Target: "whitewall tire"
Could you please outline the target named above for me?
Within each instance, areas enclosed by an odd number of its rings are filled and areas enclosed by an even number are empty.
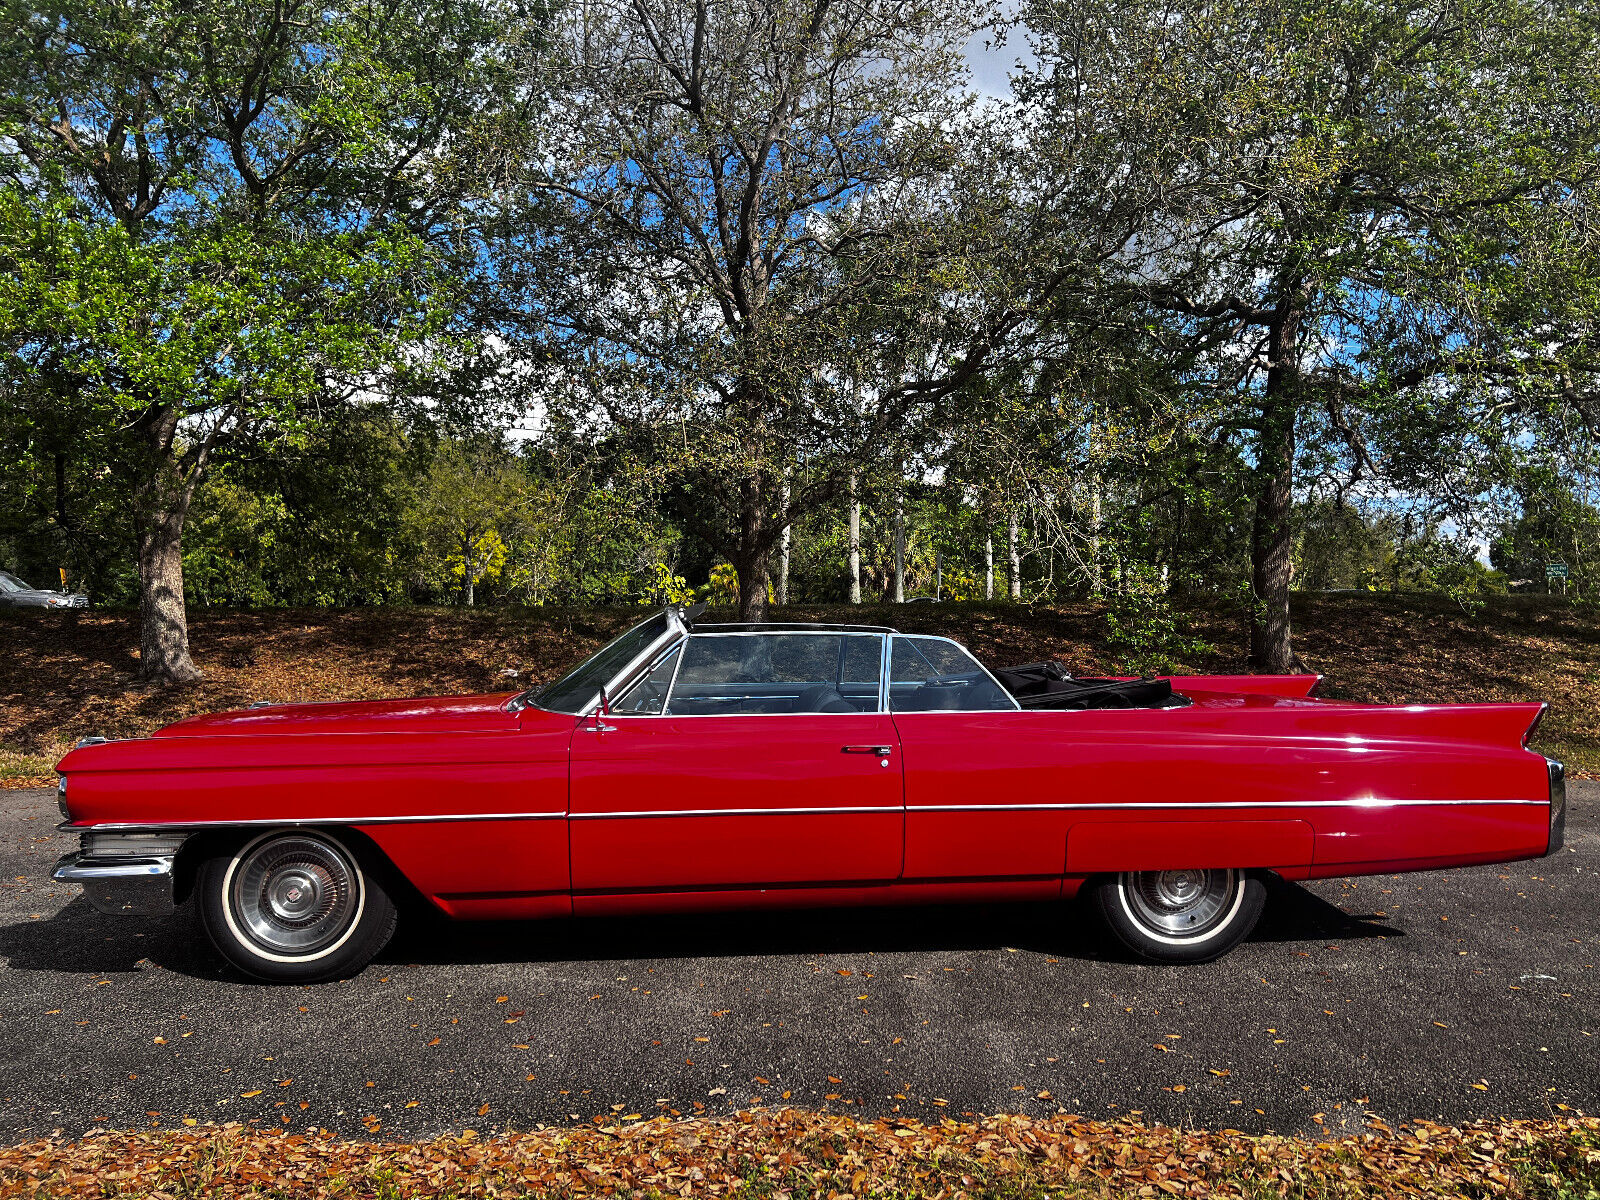
[[[1259,919],[1265,900],[1265,887],[1258,874],[1236,869],[1190,869],[1162,871],[1126,872],[1096,881],[1089,900],[1108,930],[1122,946],[1144,960],[1166,963],[1195,963],[1213,960],[1229,952],[1249,935]]]
[[[396,908],[372,871],[372,857],[364,845],[326,831],[290,829],[262,833],[225,852],[214,854],[201,864],[195,889],[203,923],[215,947],[229,962],[254,977],[271,982],[312,983],[348,976],[362,969],[388,942],[396,923]]]

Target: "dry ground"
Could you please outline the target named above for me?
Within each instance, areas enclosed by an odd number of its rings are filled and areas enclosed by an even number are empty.
[[[0,613],[0,783],[50,782],[52,764],[80,735],[139,736],[182,716],[264,700],[278,702],[513,690],[550,678],[640,617],[640,610],[388,608],[353,610],[193,610],[190,619],[194,658],[207,677],[199,685],[174,690],[136,687],[137,613],[117,611],[65,614]],[[1566,759],[1577,772],[1600,770],[1600,623],[1590,611],[1538,596],[1497,601],[1474,615],[1439,597],[1341,595],[1295,598],[1296,645],[1307,669],[1326,675],[1322,695],[1375,701],[1548,700],[1553,709],[1539,731],[1539,748]],[[1050,607],[982,604],[791,608],[774,612],[774,619],[858,620],[958,637],[991,666],[1055,657],[1083,673],[1110,670],[1103,609],[1094,603]],[[1200,608],[1189,615],[1189,627],[1217,649],[1185,665],[1201,672],[1243,671],[1244,629],[1238,614]]]

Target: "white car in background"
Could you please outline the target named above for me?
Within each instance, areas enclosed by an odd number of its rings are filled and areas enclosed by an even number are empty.
[[[0,608],[84,609],[88,607],[88,598],[86,594],[32,588],[15,575],[5,571],[0,571]]]

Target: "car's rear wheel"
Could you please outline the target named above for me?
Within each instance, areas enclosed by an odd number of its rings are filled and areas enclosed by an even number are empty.
[[[376,879],[366,850],[327,833],[295,830],[265,833],[230,851],[212,855],[199,868],[196,891],[203,923],[218,951],[234,965],[254,977],[272,982],[311,983],[347,976],[362,969],[388,942],[396,923],[395,905]]]
[[[1213,960],[1235,948],[1255,927],[1265,902],[1265,885],[1257,875],[1237,869],[1186,869],[1123,873],[1100,880],[1090,899],[1110,932],[1126,948],[1145,960],[1167,963],[1193,963]]]

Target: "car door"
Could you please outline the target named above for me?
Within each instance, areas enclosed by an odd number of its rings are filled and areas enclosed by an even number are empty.
[[[580,893],[846,884],[894,880],[901,872],[904,828],[900,758],[892,721],[880,706],[884,637],[839,631],[697,633],[667,652],[608,711],[580,722],[572,743],[569,803],[573,889]]]
[[[1065,813],[1039,801],[1051,798],[1039,794],[1049,781],[1064,787],[1065,761],[1060,744],[1039,713],[1021,712],[1013,699],[969,653],[949,639],[895,634],[891,639],[888,698],[902,749],[907,811],[905,881],[1059,879],[1065,867]]]

